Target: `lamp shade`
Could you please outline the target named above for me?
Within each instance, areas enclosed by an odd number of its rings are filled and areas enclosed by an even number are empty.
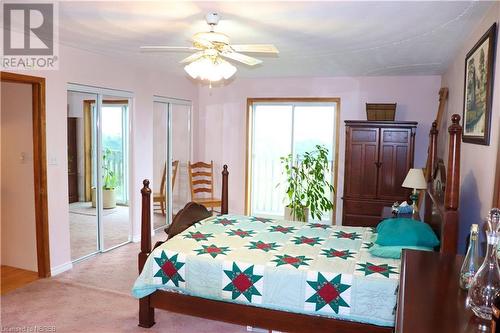
[[[402,187],[414,189],[426,189],[427,187],[427,183],[424,176],[423,171],[424,170],[420,169],[412,168],[414,169],[410,169],[402,185]]]

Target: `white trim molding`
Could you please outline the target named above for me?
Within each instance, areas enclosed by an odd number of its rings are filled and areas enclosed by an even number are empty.
[[[54,267],[51,267],[51,276],[53,277],[64,272],[72,269],[73,267],[73,266],[72,262],[68,262]]]

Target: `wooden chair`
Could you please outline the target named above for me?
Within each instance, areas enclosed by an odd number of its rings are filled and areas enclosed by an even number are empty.
[[[190,184],[191,196],[191,201],[202,205],[213,212],[215,207],[221,207],[222,199],[214,199],[214,191],[213,160],[210,164],[202,162],[197,162],[192,164],[188,161],[188,171]],[[207,196],[200,197],[198,193],[207,193]]]
[[[166,203],[166,162],[163,169],[163,172],[160,187],[160,192],[158,193],[154,193],[153,198],[153,206],[155,203],[159,203],[162,214],[163,215],[165,215]],[[176,160],[172,162],[172,190],[174,189],[179,162],[180,161]]]

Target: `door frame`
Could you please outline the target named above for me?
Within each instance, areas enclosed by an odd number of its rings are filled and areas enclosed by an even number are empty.
[[[337,186],[338,182],[338,168],[340,131],[341,99],[340,97],[271,97],[267,98],[247,98],[246,111],[246,136],[245,169],[245,206],[244,211],[245,215],[250,215],[251,203],[251,189],[252,159],[253,123],[253,110],[254,104],[263,103],[329,103],[336,104],[336,114],[334,115],[335,123],[334,143],[335,147],[334,157],[334,161],[332,169],[333,177],[333,185],[335,190],[332,195],[332,200],[334,204],[334,207],[331,213],[331,224],[336,225],[337,204],[338,190]]]
[[[32,116],[33,138],[33,158],[34,180],[35,216],[36,229],[37,255],[38,276],[42,278],[51,277],[50,266],[49,233],[48,218],[47,181],[46,131],[46,113],[45,78],[14,73],[1,71],[0,74],[1,82],[25,83],[32,85]]]

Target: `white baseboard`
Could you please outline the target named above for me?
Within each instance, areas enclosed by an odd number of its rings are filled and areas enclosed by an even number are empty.
[[[51,267],[51,275],[52,277],[62,273],[73,268],[73,266],[72,262],[69,262],[67,263],[53,267]]]

